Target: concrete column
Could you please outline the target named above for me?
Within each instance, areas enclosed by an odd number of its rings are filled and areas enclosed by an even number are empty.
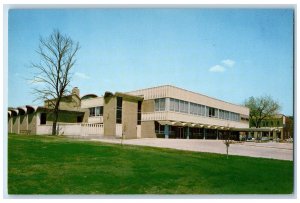
[[[283,140],[284,139],[283,134],[283,129],[284,128],[280,129],[280,139]]]
[[[270,135],[270,130],[268,133],[268,137],[269,141],[271,136]]]
[[[169,137],[169,125],[165,125],[164,127],[164,131],[165,139],[168,139]]]
[[[276,131],[273,131],[273,139],[275,142],[277,138],[276,133],[277,135]]]
[[[188,126],[187,129],[187,139],[189,139],[190,130]]]
[[[248,132],[248,137],[245,138],[247,139],[251,136],[251,132]]]
[[[206,129],[204,127],[204,138],[203,138],[205,141],[206,133]]]
[[[217,131],[217,135],[216,140],[218,140],[219,132],[220,131],[216,130]]]
[[[258,136],[258,132],[255,131],[254,133],[254,137],[256,140]]]

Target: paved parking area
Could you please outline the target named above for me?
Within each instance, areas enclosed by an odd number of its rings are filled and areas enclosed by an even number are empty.
[[[123,140],[123,144],[132,145],[148,146],[165,148],[169,148],[181,150],[185,150],[203,152],[208,152],[215,153],[226,154],[226,147],[223,140],[207,140],[185,139],[171,139],[149,138],[142,139]],[[248,142],[239,143],[231,144],[229,148],[229,155],[237,155],[255,157],[259,157],[276,159],[285,160],[293,160],[293,143],[282,143],[272,142],[262,143]],[[122,141],[118,139],[92,139],[92,140],[111,143],[119,143]]]

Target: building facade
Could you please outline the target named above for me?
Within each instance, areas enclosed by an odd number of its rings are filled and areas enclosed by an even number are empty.
[[[243,106],[230,103],[176,87],[167,85],[123,93],[119,92],[113,93],[109,92],[105,92],[104,96],[100,97],[94,94],[90,94],[80,97],[79,88],[74,88],[71,95],[65,96],[60,105],[59,123],[70,123],[89,124],[89,126],[101,125],[104,129],[100,131],[103,136],[112,136],[118,138],[130,139],[141,138],[170,138],[193,139],[225,139],[226,136],[231,136],[231,139],[239,139],[240,135],[249,133],[249,109]],[[42,131],[36,130],[43,125],[51,125],[51,101],[45,101],[44,107],[35,107],[29,106],[13,109],[9,109],[8,118],[9,116],[8,124],[9,132],[20,133],[21,129],[26,130],[32,134],[38,134]]]

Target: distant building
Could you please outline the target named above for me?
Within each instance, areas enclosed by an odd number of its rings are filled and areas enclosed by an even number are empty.
[[[142,138],[170,138],[193,139],[224,139],[226,135],[230,134],[233,139],[239,139],[240,135],[263,132],[274,135],[281,132],[280,127],[257,129],[249,128],[249,109],[243,106],[234,104],[169,85],[150,88],[125,93],[117,92],[115,93],[107,92],[101,98],[94,94],[90,94],[80,97],[79,88],[74,88],[71,95],[63,97],[60,106],[59,123],[65,134],[71,134],[82,135],[85,131],[84,135],[95,134],[93,135],[120,137],[127,139]],[[29,105],[8,110],[8,131],[14,133],[46,134],[51,132],[52,114],[50,110],[52,105],[51,100],[47,100],[43,107],[34,107]]]
[[[276,114],[276,115],[269,118],[264,119],[261,123],[261,128],[276,128],[281,130],[281,134],[279,138],[279,136],[273,137],[276,138],[285,139],[292,138],[293,136],[293,118],[290,116],[286,116],[282,114]],[[250,120],[249,125],[250,123],[250,127],[255,127],[255,124]],[[263,136],[268,136],[268,134],[264,132]]]

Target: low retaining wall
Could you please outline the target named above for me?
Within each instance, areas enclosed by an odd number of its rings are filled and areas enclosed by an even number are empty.
[[[58,124],[57,125],[57,131],[59,135],[79,136],[84,136],[95,135],[100,136],[104,135],[104,128],[103,124],[99,124],[81,123],[60,123]],[[43,135],[48,134],[52,134],[52,124],[47,124],[43,125],[38,125],[37,128],[37,134]]]

